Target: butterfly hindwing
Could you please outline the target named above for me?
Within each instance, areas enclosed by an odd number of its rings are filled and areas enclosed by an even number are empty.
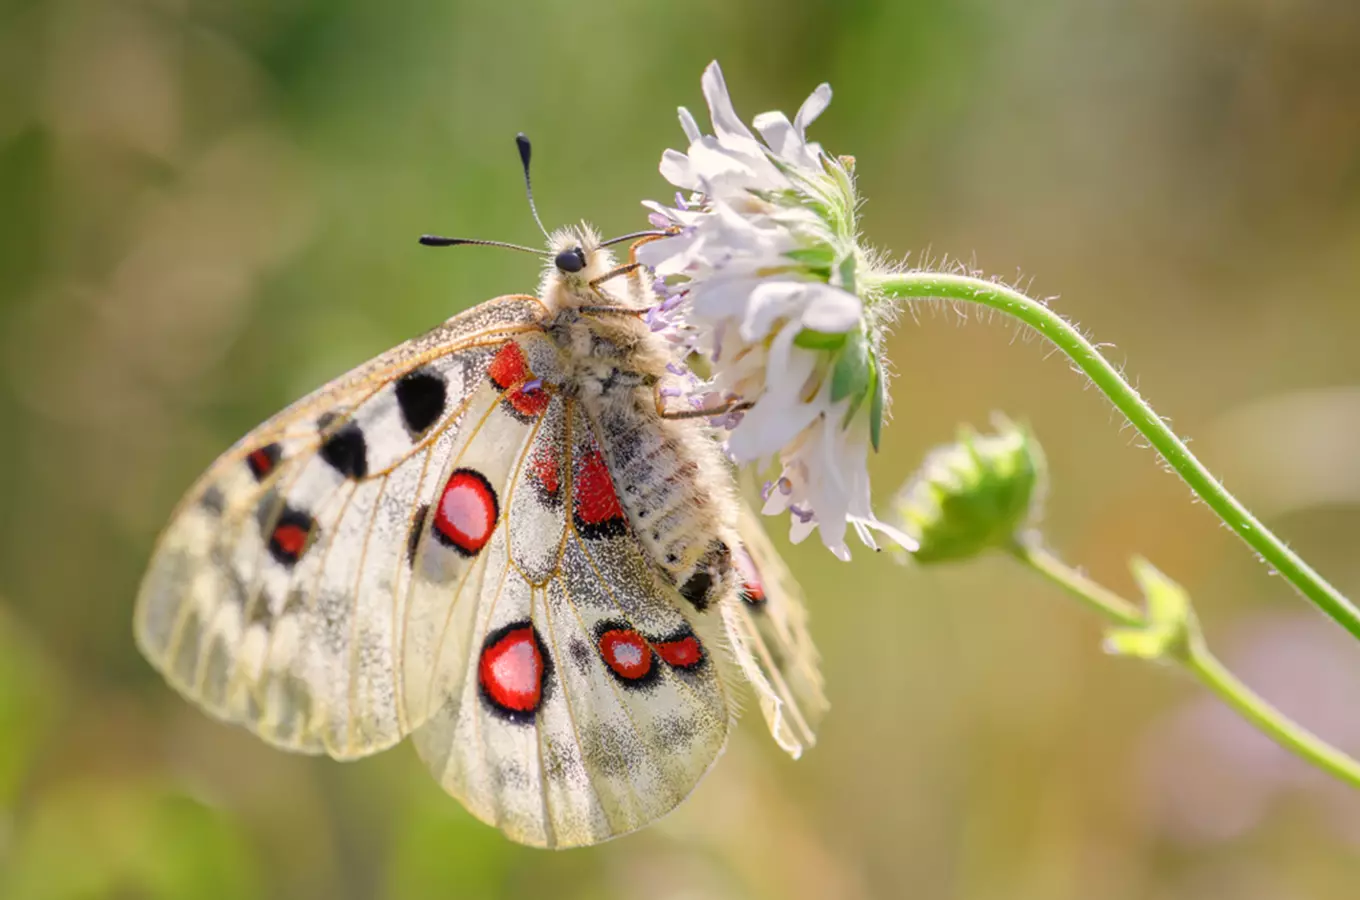
[[[542,411],[527,439],[504,465],[511,474],[497,530],[484,549],[477,605],[455,606],[444,637],[436,696],[447,699],[414,734],[416,747],[437,778],[477,816],[528,844],[563,847],[595,843],[635,829],[666,813],[688,794],[724,746],[731,713],[716,620],[686,613],[675,588],[659,577],[629,525],[602,457],[598,436],[577,403],[555,397]]]
[[[139,646],[177,689],[219,717],[243,724],[270,742],[291,749],[348,758],[388,747],[409,730],[397,680],[397,629],[408,565],[412,513],[430,493],[448,449],[468,427],[468,408],[476,396],[497,393],[487,382],[496,347],[539,330],[542,306],[531,297],[504,297],[478,307],[346,374],[263,424],[220,458],[188,493],[161,537],[139,595],[135,629]]]
[[[739,599],[724,606],[723,613],[727,632],[744,675],[752,685],[766,722],[776,742],[796,759],[815,743],[817,726],[829,707],[818,665],[818,653],[811,640],[801,590],[765,534],[754,511],[743,502],[738,525],[743,545],[733,554],[742,582]]]

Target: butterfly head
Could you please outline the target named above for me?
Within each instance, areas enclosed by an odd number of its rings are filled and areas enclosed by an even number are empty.
[[[549,274],[570,281],[589,281],[609,270],[613,265],[612,255],[601,243],[601,236],[588,224],[582,223],[577,226],[558,229],[548,237]]]
[[[543,226],[534,202],[529,171],[531,148],[528,138],[521,133],[516,139],[524,175],[526,193],[532,217],[548,241],[544,273],[539,294],[553,308],[608,305],[612,302],[627,306],[629,302],[599,285],[605,275],[611,273],[619,274],[637,266],[616,270],[612,253],[607,248],[611,245],[646,236],[660,236],[665,232],[649,231],[636,232],[605,240],[588,224],[563,228],[549,234]],[[537,255],[539,251],[521,245],[497,241],[424,235],[419,242],[427,246],[479,245],[501,247]]]
[[[585,223],[578,225],[555,230],[550,236],[540,291],[540,296],[553,308],[607,305],[611,301],[624,302],[610,293],[608,284],[591,285],[615,267],[613,254],[602,242],[599,233]]]

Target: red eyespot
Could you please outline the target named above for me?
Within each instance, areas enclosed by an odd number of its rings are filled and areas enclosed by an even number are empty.
[[[473,469],[458,469],[451,474],[436,506],[432,532],[443,543],[466,556],[474,555],[485,546],[494,531],[499,515],[498,501],[495,492],[485,477]]]
[[[682,669],[691,669],[703,661],[702,647],[694,635],[687,635],[675,640],[654,644],[657,654],[666,662],[672,666]]]
[[[624,629],[611,629],[603,633],[599,640],[599,646],[602,657],[611,670],[620,677],[632,681],[636,681],[648,675],[652,668],[652,652],[646,640],[635,631]]]
[[[530,623],[520,622],[505,627],[488,636],[483,648],[478,667],[479,681],[483,695],[495,711],[515,721],[528,721],[541,703],[547,665],[541,643]]]

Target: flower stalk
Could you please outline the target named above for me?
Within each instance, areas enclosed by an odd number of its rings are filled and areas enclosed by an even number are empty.
[[[1222,701],[1278,744],[1312,765],[1353,787],[1360,788],[1360,763],[1293,721],[1245,685],[1208,650],[1196,626],[1190,624],[1185,640],[1168,644],[1172,652],[1149,654],[1147,658],[1180,666]],[[1151,611],[1154,599],[1148,587],[1148,576],[1140,576],[1148,593],[1149,614],[1145,615],[1139,607],[1075,569],[1065,564],[1055,555],[1040,545],[1029,542],[1015,542],[1009,550],[1014,558],[1076,598],[1116,627],[1114,633],[1149,632],[1155,628]],[[1185,605],[1179,612],[1193,622],[1184,593],[1179,600]],[[1175,586],[1158,573],[1163,585]]]
[[[1076,328],[1039,301],[1000,283],[966,275],[924,271],[896,273],[876,278],[871,287],[892,298],[942,298],[977,303],[1001,311],[1031,327],[1058,347],[1141,433],[1199,498],[1270,566],[1313,603],[1356,638],[1360,640],[1360,610],[1259,521],[1246,507],[1224,488],[1108,360]]]

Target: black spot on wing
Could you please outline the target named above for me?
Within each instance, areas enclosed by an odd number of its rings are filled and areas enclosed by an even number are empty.
[[[329,435],[323,442],[320,449],[320,456],[339,473],[350,479],[361,479],[367,475],[366,443],[362,430],[355,421],[350,421]]]
[[[438,374],[427,369],[418,369],[402,377],[395,385],[396,398],[405,424],[412,435],[419,436],[429,429],[442,415],[447,401],[447,387],[443,378]]]
[[[209,485],[203,492],[199,500],[201,507],[214,516],[220,515],[224,512],[226,503],[224,494],[216,485]]]
[[[408,565],[414,566],[419,543],[429,512],[429,503],[421,505],[412,522],[408,536],[407,551]]]
[[[589,677],[592,671],[594,657],[590,648],[580,638],[571,638],[568,644],[568,652],[573,664],[581,675]]]

